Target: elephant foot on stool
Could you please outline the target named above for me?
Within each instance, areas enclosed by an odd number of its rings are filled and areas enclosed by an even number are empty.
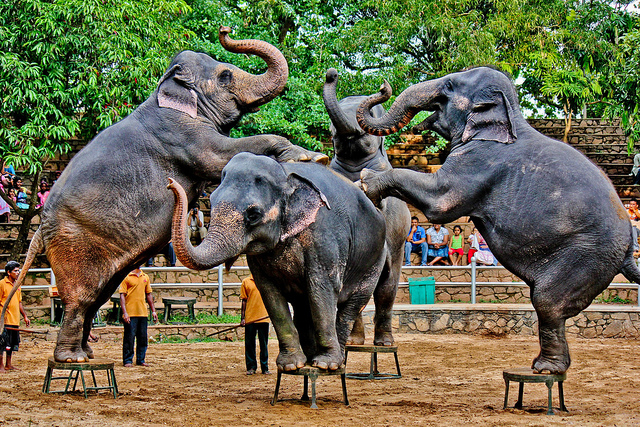
[[[312,366],[322,369],[329,370],[337,370],[342,365],[344,361],[344,357],[330,353],[323,353],[325,354],[316,355],[313,359]]]
[[[54,357],[57,362],[63,362],[72,363],[77,362],[79,363],[88,361],[90,358],[87,353],[83,350],[79,348],[66,348],[59,346],[57,346],[54,352]]]
[[[284,371],[293,371],[300,368],[304,367],[306,362],[306,357],[302,351],[289,352],[281,350],[276,360],[277,365],[279,370]]]
[[[350,335],[346,341],[346,345],[363,345],[365,341],[365,335],[364,326],[361,313],[356,319]]]
[[[393,346],[394,344],[394,339],[392,333],[389,331],[379,331],[381,332],[376,331],[374,339],[374,345],[379,346]]]
[[[532,368],[535,373],[543,373],[547,372],[551,374],[562,374],[566,372],[570,365],[570,359],[568,353],[566,355],[548,356],[543,355],[542,352],[532,361]]]
[[[83,350],[86,354],[89,359],[93,359],[95,358],[93,349],[90,347],[88,343],[84,343],[86,344],[83,344]]]

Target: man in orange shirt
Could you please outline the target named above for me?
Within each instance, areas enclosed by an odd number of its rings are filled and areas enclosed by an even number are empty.
[[[255,338],[257,333],[260,346],[260,360],[261,370],[263,374],[270,374],[268,367],[268,344],[269,324],[268,315],[260,294],[257,288],[253,277],[251,276],[243,280],[241,287],[241,298],[242,302],[241,313],[241,325],[245,327],[245,358],[247,375],[252,375],[256,373],[257,367]]]
[[[151,310],[154,322],[158,322],[158,317],[154,305],[149,276],[138,267],[130,273],[121,284],[119,289],[122,312],[122,318],[124,327],[123,350],[123,365],[126,367],[132,367],[134,351],[134,338],[136,342],[136,364],[147,367],[148,365],[145,361],[146,352],[148,344],[147,332],[148,316],[148,312],[145,302],[145,298]]]
[[[6,313],[5,326],[11,328],[19,329],[20,321],[20,314],[22,314],[26,327],[30,326],[30,322],[23,307],[21,293],[20,289],[18,289],[9,303]],[[18,369],[12,365],[12,352],[18,351],[20,339],[19,331],[5,329],[5,334],[2,335],[6,338],[1,351],[6,353],[6,363],[3,364],[3,358],[0,352],[0,372]],[[8,261],[5,267],[5,271],[7,275],[0,283],[0,309],[2,309],[12,288],[14,283],[20,272],[20,264],[15,261]]]

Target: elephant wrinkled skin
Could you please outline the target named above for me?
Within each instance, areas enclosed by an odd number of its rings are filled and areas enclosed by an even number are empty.
[[[381,172],[392,169],[384,145],[384,137],[371,135],[363,131],[356,121],[356,111],[361,102],[367,98],[366,96],[349,96],[338,101],[336,95],[338,75],[336,69],[329,69],[326,74],[326,79],[323,91],[323,100],[332,123],[330,128],[335,155],[329,167],[354,182],[360,180],[360,172],[365,168]],[[391,322],[393,306],[397,291],[402,266],[404,241],[409,230],[410,214],[405,202],[399,199],[391,197],[382,201],[380,208],[386,220],[386,260],[382,274],[374,292],[375,312],[373,341],[375,345],[394,345]],[[350,344],[364,344],[365,336],[362,315],[359,315],[348,342]],[[373,113],[378,118],[386,112],[381,106],[376,106]]]
[[[369,107],[387,100],[392,92],[386,82],[381,91],[362,103],[358,111],[358,122],[369,134],[384,135],[397,131],[421,110],[434,112],[413,130],[434,130],[451,142],[451,153],[438,171],[432,174],[397,169],[380,173],[364,170],[361,175],[363,189],[373,201],[392,195],[417,206],[432,222],[447,223],[467,214],[486,240],[495,256],[505,268],[522,278],[531,287],[531,300],[538,316],[540,352],[531,365],[536,372],[564,373],[571,364],[565,333],[565,320],[584,309],[606,288],[617,273],[621,273],[631,281],[640,282],[640,272],[634,262],[631,225],[627,214],[611,183],[601,171],[581,153],[566,144],[546,137],[534,130],[521,115],[514,86],[506,75],[492,68],[480,67],[411,86],[398,96],[386,115],[380,118],[371,117]]]
[[[344,346],[357,316],[370,299],[385,262],[384,240],[385,230],[384,217],[357,186],[323,166],[312,163],[278,163],[269,157],[240,152],[223,169],[222,182],[210,197],[212,213],[207,236],[199,246],[193,247],[186,234],[186,197],[181,187],[173,181],[169,186],[174,192],[176,201],[172,231],[176,255],[185,266],[195,269],[209,269],[224,262],[229,267],[240,254],[244,253],[278,337],[280,352],[276,362],[280,370],[296,370],[307,362],[322,369],[337,370],[344,362]],[[293,308],[293,319],[289,310],[289,302]]]
[[[83,361],[94,356],[87,342],[92,320],[99,307],[106,302],[129,271],[160,251],[169,242],[173,197],[165,188],[168,177],[174,177],[185,188],[189,203],[195,203],[205,183],[219,181],[222,168],[238,152],[247,151],[274,156],[281,161],[328,160],[325,156],[296,147],[284,138],[272,134],[233,139],[229,137],[229,132],[245,113],[255,111],[282,91],[288,78],[288,66],[284,57],[274,46],[259,40],[233,40],[229,38],[230,28],[222,27],[219,34],[222,45],[232,52],[254,54],[265,60],[269,68],[263,75],[252,75],[232,65],[219,62],[202,53],[183,51],[175,56],[153,94],[129,116],[104,130],[73,158],[53,187],[42,212],[42,223],[32,240],[23,270],[15,286],[20,285],[35,255],[44,249],[56,278],[65,313],[54,354],[56,361]]]

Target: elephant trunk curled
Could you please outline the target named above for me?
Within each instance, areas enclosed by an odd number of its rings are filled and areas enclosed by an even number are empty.
[[[272,45],[264,41],[251,39],[245,40],[232,40],[228,35],[231,31],[230,27],[222,26],[219,31],[219,39],[222,46],[229,51],[235,53],[255,54],[264,60],[268,66],[266,72],[260,75],[254,75],[246,72],[246,83],[242,86],[247,88],[246,99],[241,100],[249,107],[256,107],[265,104],[273,99],[281,93],[285,86],[288,78],[288,65],[286,60],[280,51]]]
[[[389,99],[392,93],[391,85],[385,81],[378,93],[370,96],[361,103],[357,110],[356,117],[359,125],[368,133],[379,136],[385,136],[398,131],[408,124],[417,113],[424,110],[428,110],[439,93],[440,79],[437,79],[417,84],[409,87],[398,96],[386,114],[379,118],[373,117],[370,110],[373,106],[383,103]]]
[[[172,240],[176,256],[185,267],[196,270],[204,270],[212,268],[230,259],[234,259],[240,252],[242,238],[238,235],[242,229],[243,216],[235,210],[227,209],[223,206],[212,207],[210,227],[207,235],[200,245],[194,247],[190,242],[187,231],[188,209],[187,195],[182,186],[171,178],[168,187],[173,191],[176,203],[174,210],[172,222]]]
[[[326,74],[326,79],[323,88],[323,99],[326,109],[333,124],[336,129],[337,134],[342,135],[349,135],[358,134],[362,131],[356,128],[351,124],[341,108],[337,100],[336,91],[338,76],[337,70],[330,68]]]

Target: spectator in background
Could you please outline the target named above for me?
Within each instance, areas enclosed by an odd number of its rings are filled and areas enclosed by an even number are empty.
[[[413,216],[411,219],[411,227],[405,242],[405,266],[411,266],[410,258],[411,252],[421,253],[422,258],[421,263],[422,267],[427,265],[428,246],[426,242],[426,233],[423,227],[419,226],[417,217]]]
[[[37,194],[38,198],[38,203],[36,207],[37,208],[39,208],[43,206],[50,192],[49,185],[47,181],[43,179],[40,183],[40,188]]]
[[[8,174],[12,176],[15,176],[16,174],[14,167],[11,165],[4,164],[4,161],[2,171],[3,174]]]
[[[0,197],[0,223],[5,223],[9,222],[10,218],[10,207],[8,203],[4,199]],[[0,182],[0,187],[10,199],[8,192],[11,187],[11,182],[8,178],[7,179],[8,175],[2,175]]]
[[[629,217],[632,225],[633,245],[634,257],[638,257],[640,250],[640,246],[638,243],[638,236],[640,232],[640,212],[638,209],[638,204],[636,199],[632,199],[626,206]]]
[[[197,206],[190,211],[189,218],[189,222],[188,237],[190,241],[195,236],[196,244],[198,246],[205,237],[207,233],[207,230],[204,226],[204,217],[202,211],[201,212]]]
[[[13,187],[16,193],[16,203],[17,207],[25,210],[29,208],[28,197],[31,193],[31,191],[26,189],[23,185],[22,177],[17,176],[13,176]]]
[[[52,186],[56,183],[60,176],[62,172],[60,171],[55,171],[54,173],[54,177],[53,181]]]
[[[638,173],[640,170],[640,153],[636,153],[633,160],[633,166],[630,175],[634,176],[634,180],[633,185],[640,185],[640,174]]]
[[[426,265],[435,265],[439,263],[443,265],[450,265],[448,254],[449,233],[447,229],[439,224],[433,224],[426,232],[426,236],[428,247],[428,256],[433,259]]]
[[[479,249],[479,247],[478,238],[479,234],[476,228],[474,227],[471,234],[467,240],[470,246],[470,248],[468,254],[468,264],[471,264],[471,260],[472,258]]]
[[[459,225],[455,225],[453,229],[453,236],[451,236],[451,243],[449,249],[449,257],[453,264],[455,266],[459,265],[464,255],[464,235],[462,234],[462,230]]]
[[[22,302],[21,290],[18,289],[8,304],[5,321],[5,330],[3,334],[6,338],[0,350],[0,372],[17,369],[12,365],[12,353],[19,350],[20,337],[18,329],[20,324],[20,315],[22,315],[26,326],[30,327],[30,321],[23,307]],[[16,261],[8,261],[5,267],[6,277],[0,283],[0,310],[6,303],[7,298],[20,272],[20,264]],[[3,352],[6,353],[6,363],[3,363]]]
[[[168,266],[174,267],[176,264],[176,257],[172,243],[173,242],[169,242],[162,250],[160,253],[164,254],[167,262]],[[154,257],[150,257],[146,264],[147,267],[152,267],[154,264]]]
[[[476,260],[478,264],[485,265],[497,265],[497,261],[490,250],[485,240],[480,233],[476,232],[477,236],[479,249],[475,254]]]

